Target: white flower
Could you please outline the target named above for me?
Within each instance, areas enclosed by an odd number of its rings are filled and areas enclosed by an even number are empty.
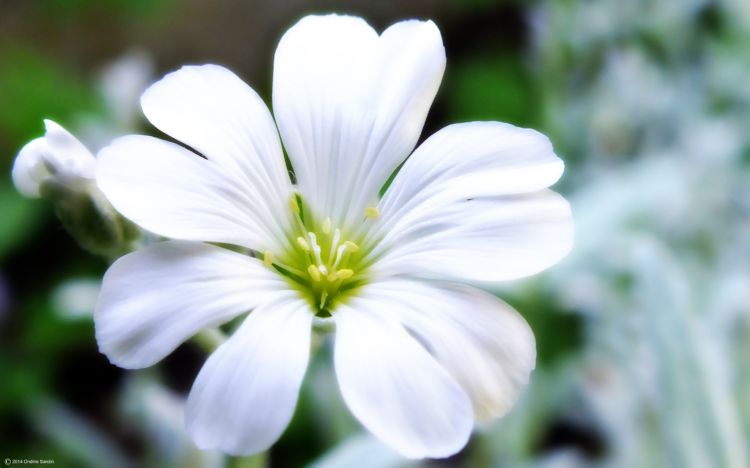
[[[266,449],[280,436],[292,416],[309,357],[311,326],[315,317],[335,323],[334,361],[339,385],[346,404],[366,428],[406,457],[444,457],[459,451],[469,439],[474,420],[487,421],[502,415],[513,404],[536,362],[532,330],[514,310],[491,295],[458,282],[495,282],[534,274],[559,260],[572,246],[572,225],[568,203],[546,188],[559,178],[564,168],[545,136],[533,131],[490,121],[447,126],[418,147],[404,164],[381,199],[379,193],[389,177],[414,148],[444,71],[445,55],[439,31],[432,22],[398,22],[379,35],[361,19],[331,15],[305,17],[284,35],[275,54],[273,100],[276,122],[297,182],[290,182],[274,120],[260,97],[230,71],[214,65],[183,67],[155,84],[141,97],[144,114],[158,128],[205,157],[176,144],[144,136],[125,136],[101,151],[96,182],[119,211],[144,228],[171,239],[120,258],[107,272],[95,314],[98,346],[117,366],[137,368],[153,365],[202,328],[215,327],[252,310],[232,336],[209,357],[194,384],[187,405],[187,425],[198,446],[242,455]],[[243,247],[248,254],[222,248],[217,243]]]
[[[93,181],[95,172],[95,158],[83,144],[58,124],[50,120],[45,120],[46,131],[45,136],[33,140],[23,147],[16,158],[12,171],[13,182],[19,192],[28,197],[40,197],[40,188],[47,182],[54,179],[68,185],[85,184]]]

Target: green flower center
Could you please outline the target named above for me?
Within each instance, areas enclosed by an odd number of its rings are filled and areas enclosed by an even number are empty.
[[[265,252],[263,260],[266,266],[274,268],[286,278],[290,283],[311,305],[317,316],[328,317],[335,310],[336,306],[350,297],[368,280],[367,270],[368,264],[366,254],[370,249],[351,235],[351,231],[339,226],[334,226],[328,217],[322,218],[316,217],[298,194],[289,200],[294,219],[294,226],[283,251],[277,257],[269,251]],[[372,218],[377,217],[377,210],[373,207],[369,207],[364,216]]]

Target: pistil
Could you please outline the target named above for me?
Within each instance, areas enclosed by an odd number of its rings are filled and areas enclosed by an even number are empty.
[[[289,238],[287,249],[275,255],[271,251],[264,252],[263,263],[268,267],[272,267],[284,275],[310,300],[313,307],[319,311],[319,315],[328,315],[338,302],[350,291],[361,283],[363,260],[359,245],[350,239],[346,239],[346,231],[339,226],[335,226],[330,217],[320,218],[316,218],[312,212],[299,195],[295,194],[288,203],[293,217],[294,229]]]

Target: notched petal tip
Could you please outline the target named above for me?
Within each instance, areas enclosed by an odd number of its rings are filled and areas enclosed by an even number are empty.
[[[378,197],[378,192],[393,171],[414,148],[443,75],[445,64],[445,52],[437,25],[430,21],[410,20],[394,24],[379,34],[361,18],[344,16],[311,16],[304,18],[284,34],[276,51],[274,65],[273,106],[278,126],[303,196],[320,211],[340,224],[355,221],[365,207]],[[318,160],[325,155],[326,162]]]
[[[313,14],[304,16],[297,21],[287,32],[287,33],[298,26],[332,27],[348,24],[354,25],[355,24],[365,26],[370,29],[373,29],[364,18],[354,15],[335,13],[328,13],[326,14]]]
[[[415,35],[419,34],[423,35],[426,39],[437,40],[441,46],[443,45],[442,36],[438,26],[432,20],[408,19],[393,24],[384,30],[383,35],[389,32],[393,33],[399,30],[404,33],[410,33]]]

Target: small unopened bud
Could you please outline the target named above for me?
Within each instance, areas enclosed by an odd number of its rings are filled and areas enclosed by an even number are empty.
[[[12,174],[17,189],[26,196],[43,198],[53,203],[55,211],[65,228],[83,248],[97,254],[108,256],[116,256],[131,250],[131,245],[140,235],[140,230],[120,215],[111,205],[96,185],[94,178],[96,159],[86,147],[72,135],[56,123],[45,120],[46,132],[45,136],[32,141],[22,148],[15,161]]]
[[[61,177],[52,177],[40,185],[40,193],[42,197],[52,202],[56,213],[65,228],[81,247],[93,253],[110,257],[118,256],[131,250],[131,245],[140,235],[140,230],[116,211],[98,188],[93,181],[78,180]]]
[[[41,196],[40,188],[43,183],[54,178],[64,178],[68,180],[93,180],[95,171],[96,160],[93,154],[78,140],[61,126],[50,120],[45,120],[46,134],[42,137],[34,139],[22,148],[15,160],[12,172],[13,181],[19,192],[28,197],[37,198]]]

